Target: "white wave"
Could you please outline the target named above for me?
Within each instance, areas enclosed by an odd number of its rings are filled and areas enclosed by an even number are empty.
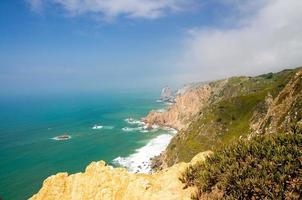
[[[158,112],[162,113],[167,111],[167,110],[163,108],[161,109],[156,110],[156,112]]]
[[[93,126],[92,129],[96,130],[97,129],[102,129],[104,127],[101,125],[97,125],[97,124]]]
[[[114,126],[103,126],[103,129],[110,129],[110,130],[114,128]]]
[[[138,131],[142,130],[142,127],[134,127],[136,128],[129,127],[125,127],[121,129],[126,132]]]
[[[127,157],[118,157],[113,160],[113,163],[125,167],[130,171],[128,172],[137,173],[150,173],[151,171],[150,163],[150,159],[154,157],[154,156],[158,156],[168,145],[173,136],[173,134],[162,134],[164,135],[160,135],[155,138],[151,140],[144,146],[138,149],[132,154]]]
[[[175,134],[173,135],[177,134],[178,131],[176,129],[169,127],[161,127],[161,129],[169,132],[172,134]]]
[[[165,102],[165,106],[166,105],[170,106],[174,104],[175,103],[169,102]]]
[[[161,100],[160,99],[156,100],[156,102],[160,103],[164,101]]]
[[[145,123],[139,120],[134,119],[130,117],[131,118],[126,118],[125,120],[128,124],[135,125],[135,124],[138,125],[144,125]]]
[[[154,124],[150,127],[153,129],[158,129],[159,127],[159,125],[155,124]]]

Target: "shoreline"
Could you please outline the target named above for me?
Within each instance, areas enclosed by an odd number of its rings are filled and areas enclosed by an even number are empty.
[[[165,132],[161,134],[152,139],[145,145],[135,150],[135,152],[131,154],[126,157],[122,157],[120,156],[112,160],[112,163],[119,166],[124,167],[131,173],[144,173],[148,174],[152,173],[152,159],[155,157],[160,155],[166,148],[169,144],[173,137],[177,134],[177,130],[169,127],[160,127],[159,129],[163,130]]]
[[[160,155],[167,147],[171,141],[173,137],[177,134],[178,130],[172,127],[154,124],[146,123],[143,118],[140,120],[136,120],[130,117],[124,120],[130,125],[137,125],[131,128],[125,127],[122,129],[126,132],[130,132],[134,130],[140,131],[141,133],[148,134],[148,132],[159,131],[159,130],[164,132],[150,140],[143,146],[135,150],[135,152],[125,157],[118,156],[118,157],[112,160],[112,164],[119,166],[124,167],[131,173],[143,173],[150,174],[153,172],[152,167],[153,159]],[[158,109],[162,112],[166,112],[168,105],[163,106],[165,107]],[[153,111],[151,110],[148,114]]]

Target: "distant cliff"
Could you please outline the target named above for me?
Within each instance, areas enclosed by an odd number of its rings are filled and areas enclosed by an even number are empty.
[[[186,91],[181,94],[177,95],[175,99],[175,103],[169,107],[167,112],[162,112],[152,111],[142,120],[146,123],[151,124],[156,124],[164,126],[168,126],[180,130],[186,128],[190,122],[190,119],[198,113],[209,99],[210,95],[212,91],[208,85],[206,85],[196,88],[186,88]]]
[[[174,102],[175,96],[174,92],[173,91],[170,87],[167,86],[163,88],[161,92],[160,100],[162,101],[169,102]]]

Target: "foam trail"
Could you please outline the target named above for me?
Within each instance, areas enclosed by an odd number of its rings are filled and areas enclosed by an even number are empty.
[[[98,129],[102,129],[104,127],[101,125],[97,125],[97,124],[93,126],[92,129],[97,130]]]
[[[110,130],[114,128],[114,126],[103,126],[104,129],[109,129]]]
[[[134,128],[130,127],[125,127],[121,129],[126,132],[130,132],[142,130],[142,127],[138,127]]]

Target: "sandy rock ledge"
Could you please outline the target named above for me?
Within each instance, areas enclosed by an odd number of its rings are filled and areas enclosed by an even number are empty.
[[[184,185],[179,180],[179,178],[186,168],[191,164],[204,160],[211,152],[207,151],[199,154],[192,159],[192,163],[180,163],[157,173],[151,174],[135,174],[129,173],[125,168],[114,168],[111,166],[106,165],[105,161],[93,162],[89,165],[88,165],[84,173],[80,173],[69,175],[66,173],[59,173],[49,177],[44,181],[43,186],[38,193],[31,197],[30,200],[88,200],[139,200],[137,199],[152,200],[162,199],[169,200],[190,200],[191,194],[195,192],[195,188],[194,187],[183,189]]]

